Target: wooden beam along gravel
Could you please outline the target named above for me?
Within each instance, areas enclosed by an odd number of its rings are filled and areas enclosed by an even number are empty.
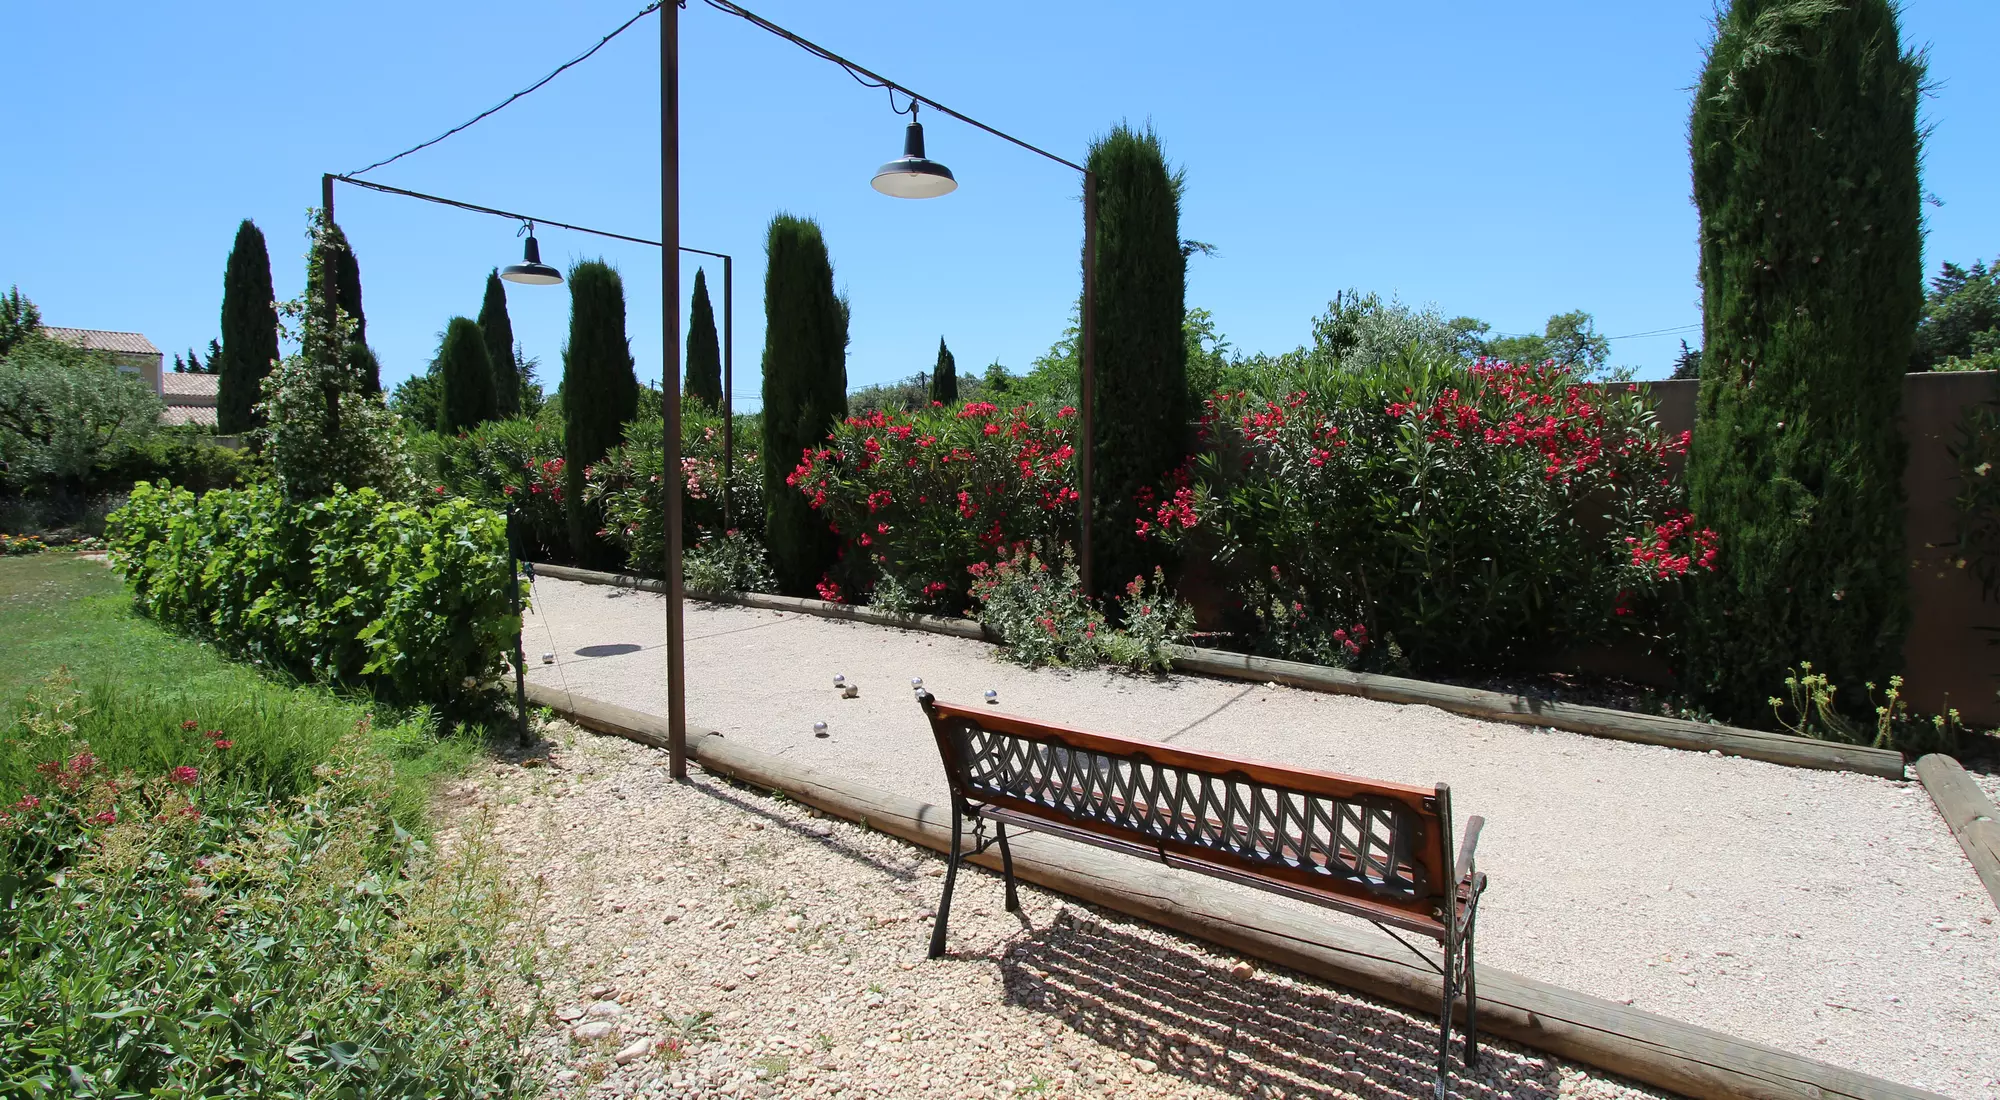
[[[1917,760],[1915,771],[1996,905],[2000,907],[2000,812],[1954,758],[1940,754],[1929,754]]]
[[[1935,1100],[1938,1095],[1482,965],[1477,974],[1481,1031],[1700,1100],[1744,1097],[1759,1100]],[[1343,927],[1341,920],[1305,920],[1237,899],[1231,891],[1202,879],[1029,832],[1011,839],[1017,876],[1040,886],[1423,1013],[1435,1011],[1440,994],[1437,975],[1386,938]],[[815,808],[937,851],[950,849],[950,808],[878,790],[781,757],[731,743],[719,734],[690,735],[689,750],[701,767],[712,773],[783,794]],[[656,746],[665,745],[665,718],[530,683],[529,698],[588,728]],[[998,854],[989,852],[972,860],[994,870]]]

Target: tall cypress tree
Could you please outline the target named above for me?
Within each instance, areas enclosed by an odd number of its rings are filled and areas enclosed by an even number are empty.
[[[354,328],[347,352],[349,364],[356,369],[362,380],[364,393],[380,394],[379,364],[366,343],[366,321],[362,301],[362,290],[357,258],[344,232],[336,223],[331,227],[323,249],[331,254],[323,257],[313,271],[324,272],[330,269],[335,273],[335,295],[338,308],[353,321]],[[324,301],[323,291],[315,285],[312,296],[316,300]]]
[[[932,400],[948,406],[956,403],[958,395],[958,388],[954,357],[941,337],[936,364],[932,375],[930,388]]]
[[[812,596],[816,585],[836,559],[836,543],[823,518],[811,509],[801,492],[785,483],[806,449],[822,443],[833,423],[847,413],[845,357],[848,311],[835,293],[831,264],[821,230],[814,220],[780,213],[768,227],[765,302],[767,325],[763,363],[764,443],[762,449],[768,551],[781,593]]]
[[[1100,593],[1114,591],[1163,559],[1158,543],[1139,540],[1136,533],[1141,509],[1134,496],[1143,488],[1157,484],[1188,455],[1191,415],[1186,382],[1185,261],[1177,219],[1184,177],[1168,167],[1158,135],[1148,126],[1142,133],[1122,123],[1092,145],[1087,164],[1097,178],[1098,220],[1095,332],[1096,370],[1094,584]]]
[[[514,355],[514,339],[503,283],[495,269],[489,272],[478,320],[491,370],[497,415],[507,419],[518,415],[520,409],[521,383]]]
[[[615,568],[619,562],[617,547],[597,534],[602,527],[602,509],[584,501],[584,471],[622,441],[623,426],[638,415],[639,390],[626,331],[626,314],[622,280],[616,270],[600,260],[578,262],[568,275],[572,306],[568,339],[563,355],[562,401],[565,420],[565,495],[572,545],[580,563],[592,568]]]
[[[278,325],[268,251],[263,233],[247,218],[240,225],[227,263],[220,321],[223,342],[217,408],[218,431],[223,434],[241,434],[262,425],[254,407],[261,398],[261,384],[279,357]]]
[[[437,429],[440,433],[451,434],[470,429],[495,418],[497,405],[492,368],[488,356],[485,333],[478,323],[463,317],[454,317],[448,324],[438,356],[438,373],[440,394]]]
[[[720,348],[714,314],[702,269],[698,268],[691,299],[686,342],[684,395],[701,401],[712,408],[720,408],[722,396]]]
[[[1864,680],[1881,684],[1898,669],[1908,617],[1902,479],[1906,448],[1897,426],[1902,383],[1922,302],[1918,103],[1923,76],[1922,59],[1901,49],[1894,9],[1887,0],[1737,0],[1721,15],[1693,107],[1690,137],[1705,305],[1699,404],[1690,465],[1691,500],[1699,521],[1720,534],[1719,573],[1701,586],[1687,636],[1689,684],[1718,715],[1743,721],[1769,716],[1767,701],[1794,662],[1805,660],[1830,677],[1849,706],[1865,703]]]

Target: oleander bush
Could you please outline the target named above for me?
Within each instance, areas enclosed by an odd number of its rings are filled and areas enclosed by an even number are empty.
[[[1660,642],[1673,623],[1684,578],[1713,569],[1715,539],[1688,514],[1674,468],[1688,440],[1663,434],[1643,393],[1630,385],[1581,386],[1565,367],[1456,362],[1414,353],[1367,372],[1305,370],[1266,376],[1266,392],[1220,393],[1208,398],[1199,433],[1204,449],[1169,496],[1144,499],[1138,534],[1186,542],[1219,559],[1263,648],[1280,656],[1342,665],[1461,670],[1505,667],[1548,652],[1629,635]]]
[[[450,713],[476,712],[492,699],[521,627],[512,607],[504,519],[464,498],[445,498],[426,508],[389,500],[370,490],[339,490],[317,501],[288,502],[271,486],[196,494],[167,486],[140,485],[111,520],[112,560],[134,584],[139,609],[162,623],[212,640],[224,650],[320,683],[369,688],[391,702],[435,705]]]
[[[499,989],[533,997],[502,970],[511,905],[478,838],[442,857],[422,838],[422,794],[394,772],[382,732],[356,722],[353,705],[277,688],[252,703],[222,691],[169,700],[100,686],[86,693],[58,675],[0,723],[0,1037],[0,1093],[9,1096],[340,1097],[516,1096],[528,1020],[506,1010]],[[389,735],[449,750],[426,724]]]
[[[450,434],[425,432],[411,438],[411,451],[423,494],[435,498],[451,496],[467,498],[483,507],[505,512],[511,508],[518,519],[522,555],[533,560],[560,562],[573,561],[565,501],[563,421],[559,414],[488,421],[469,431]]]
[[[723,436],[721,415],[697,399],[682,400],[681,472],[684,562],[700,548],[716,552],[724,535],[735,540],[725,552],[735,559],[763,561],[762,538],[765,524],[762,469],[758,457],[758,435],[753,418],[738,417],[734,441],[737,451],[730,472],[731,515],[725,525],[723,513]],[[585,492],[606,520],[602,536],[620,549],[627,570],[654,576],[663,573],[665,488],[661,419],[649,414],[626,424],[624,441],[585,471]],[[740,581],[756,579],[771,591],[768,566],[731,572]],[[655,406],[650,390],[642,406]]]
[[[1023,405],[1004,410],[989,402],[975,401],[956,408],[935,407],[910,413],[874,412],[841,420],[824,443],[804,452],[787,481],[840,539],[839,561],[818,585],[824,599],[859,601],[884,584],[916,601],[913,608],[959,614],[968,606],[969,567],[1003,558],[1016,548],[1029,545],[1056,546],[1072,538],[1077,524],[1073,409]]]

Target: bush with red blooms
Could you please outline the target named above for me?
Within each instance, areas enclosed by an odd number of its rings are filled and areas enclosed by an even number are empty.
[[[1008,410],[977,400],[952,409],[938,405],[912,413],[873,412],[843,420],[821,446],[805,452],[787,482],[805,497],[841,540],[840,563],[819,585],[826,599],[863,599],[878,591],[891,592],[905,608],[961,613],[968,607],[969,566],[1002,558],[1018,545],[1054,546],[1072,538],[1077,524],[1073,409],[1023,405]]]
[[[1217,556],[1240,581],[1238,591],[1267,651],[1326,663],[1421,670],[1503,668],[1537,655],[1633,633],[1656,641],[1669,629],[1686,578],[1715,568],[1716,538],[1688,513],[1676,468],[1688,436],[1664,434],[1638,386],[1579,384],[1566,368],[1480,361],[1472,365],[1410,358],[1367,372],[1318,372],[1280,380],[1269,396],[1222,392],[1207,400],[1193,476],[1140,520],[1141,536],[1172,538]]]

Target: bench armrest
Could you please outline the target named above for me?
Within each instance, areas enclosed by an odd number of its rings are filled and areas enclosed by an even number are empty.
[[[1477,842],[1484,825],[1483,817],[1474,815],[1468,819],[1466,829],[1456,861],[1453,865],[1454,873],[1458,875],[1460,883],[1466,882],[1474,874],[1474,859]]]

